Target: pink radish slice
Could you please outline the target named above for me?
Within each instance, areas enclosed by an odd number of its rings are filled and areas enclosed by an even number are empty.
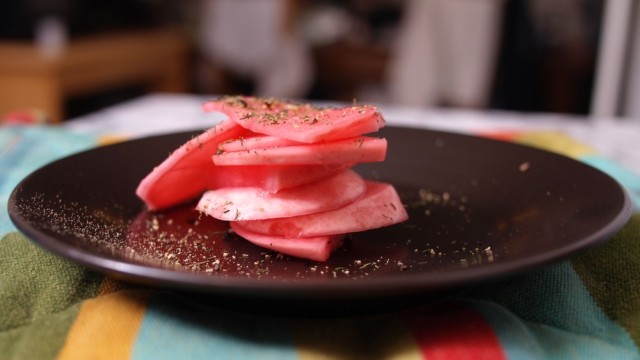
[[[302,143],[274,136],[255,136],[255,137],[232,139],[221,143],[218,148],[219,149],[218,153],[225,152],[245,151],[255,149],[277,147],[295,145],[301,145]]]
[[[321,141],[329,141],[358,136],[364,134],[377,131],[385,125],[382,117],[376,107],[368,105],[343,107],[339,108],[323,108],[315,107],[309,104],[300,104],[272,99],[235,96],[233,97],[223,97],[218,100],[205,103],[202,107],[207,111],[218,111],[226,114],[229,118],[244,127],[254,132],[306,143],[313,143]]]
[[[239,221],[239,226],[249,231],[276,236],[291,237],[311,237],[358,232],[391,225],[402,222],[408,219],[408,215],[394,187],[390,184],[370,181],[366,181],[367,190],[359,199],[343,207],[329,211],[293,217],[264,220],[244,221]]]
[[[312,183],[288,189],[284,189],[274,194],[266,193],[262,189],[253,187],[222,188],[205,192],[196,207],[200,211],[220,220],[234,221],[239,220],[253,220],[295,216],[330,210],[343,206],[356,200],[366,191],[366,185],[364,181],[358,174],[351,170],[344,170],[329,178]]]
[[[207,175],[206,188],[210,190],[228,187],[254,187],[261,188],[264,192],[274,193],[286,188],[290,188],[310,183],[324,179],[336,174],[337,172],[349,168],[354,164],[335,164],[331,165],[301,165],[291,166],[287,165],[265,166],[212,166]]]
[[[139,184],[135,193],[144,201],[150,210],[158,210],[178,204],[194,198],[204,191],[206,179],[205,173],[213,168],[211,156],[216,153],[218,144],[222,141],[249,135],[248,131],[230,120],[225,120],[194,138],[190,140],[177,149],[167,158],[150,172]]]
[[[303,238],[290,238],[261,234],[252,232],[245,229],[235,222],[230,222],[231,228],[240,236],[252,243],[258,246],[292,256],[322,262],[327,260],[332,252],[341,245],[344,239],[344,234]]]
[[[383,161],[386,155],[387,145],[387,140],[382,138],[362,137],[352,138],[323,143],[250,150],[246,151],[230,152],[219,154],[213,156],[213,163],[218,166],[237,165],[297,165],[330,164],[366,162],[378,162]]]

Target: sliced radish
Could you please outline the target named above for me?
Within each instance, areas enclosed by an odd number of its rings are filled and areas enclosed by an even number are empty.
[[[233,152],[229,152],[213,155],[213,163],[219,166],[236,165],[297,165],[330,164],[365,162],[378,162],[383,161],[386,155],[387,147],[386,139],[375,138],[362,136],[363,137],[352,138],[323,143],[289,146]]]
[[[206,174],[213,167],[211,156],[216,153],[218,144],[222,141],[250,134],[247,130],[239,126],[231,120],[225,120],[194,138],[190,140],[177,149],[167,158],[150,172],[139,184],[135,193],[144,201],[150,210],[157,210],[165,208],[193,199],[205,190]]]
[[[274,136],[255,136],[246,138],[232,139],[221,143],[218,148],[218,153],[227,152],[243,151],[255,149],[277,147],[304,144],[302,143]]]
[[[366,181],[349,168],[358,163],[383,161],[386,157],[387,140],[364,135],[378,130],[386,124],[375,106],[350,106],[338,108],[324,108],[273,99],[236,96],[223,98],[203,104],[204,111],[218,111],[229,116],[226,120],[181,146],[142,180],[135,192],[146,204],[150,211],[162,210],[201,196],[196,209],[219,220],[228,221],[237,234],[256,245],[292,256],[318,261],[326,261],[331,253],[343,242],[345,234],[396,224],[409,218],[394,188],[389,184]]]
[[[261,188],[264,192],[274,193],[283,189],[295,187],[324,179],[336,174],[337,172],[349,168],[354,164],[334,164],[330,165],[301,165],[291,166],[287,165],[271,166],[212,166],[211,171],[207,172],[206,189],[216,189],[230,187],[254,187]]]
[[[225,188],[205,192],[196,207],[200,211],[221,220],[233,221],[242,220],[253,220],[295,216],[325,211],[341,207],[358,199],[366,190],[366,183],[358,174],[351,170],[345,170],[324,180],[288,189],[284,189],[274,194],[264,192],[261,188],[249,187]]]
[[[251,97],[232,96],[234,97],[223,97],[216,101],[207,102],[203,105],[204,111],[218,111],[226,114],[229,118],[244,127],[254,132],[306,143],[335,140],[356,136],[377,131],[385,125],[382,117],[376,107],[368,105],[343,107],[339,108],[322,108],[313,106],[309,104],[300,104],[272,99],[266,99]]]
[[[385,183],[366,181],[367,190],[359,199],[343,207],[329,211],[293,217],[264,220],[244,221],[239,221],[239,225],[248,231],[276,236],[291,237],[309,237],[358,232],[391,225],[402,222],[408,219],[408,215],[395,189],[392,185]]]
[[[326,261],[332,252],[341,245],[344,239],[344,235],[339,235],[323,236],[303,238],[290,238],[266,235],[252,232],[245,229],[235,222],[231,222],[231,228],[240,236],[252,243],[258,246],[292,256],[317,261]]]

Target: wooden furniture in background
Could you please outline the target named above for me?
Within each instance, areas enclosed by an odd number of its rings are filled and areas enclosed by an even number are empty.
[[[33,43],[7,42],[0,42],[0,116],[10,111],[37,108],[47,113],[53,123],[65,119],[64,100],[74,96],[81,96],[109,89],[140,84],[146,86],[150,92],[185,92],[188,88],[187,62],[188,58],[188,43],[179,31],[172,29],[155,30],[121,33],[88,37],[70,41],[64,51],[55,56],[45,55]]]

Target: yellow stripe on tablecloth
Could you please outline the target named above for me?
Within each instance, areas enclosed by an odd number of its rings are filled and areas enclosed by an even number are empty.
[[[102,146],[109,145],[121,142],[128,140],[128,137],[124,136],[116,135],[103,135],[99,137],[98,141],[98,145]]]
[[[588,146],[561,132],[549,131],[533,131],[531,132],[526,132],[516,136],[513,139],[514,142],[531,146],[562,154],[571,158],[578,159],[584,156],[594,154],[597,152]]]
[[[131,291],[121,291],[104,295],[85,301],[81,306],[79,313],[68,334],[64,345],[58,356],[58,360],[73,359],[116,359],[129,358],[135,339],[143,318],[149,294],[143,291],[129,290]]]
[[[102,282],[98,291],[98,296],[105,295],[119,291],[126,290],[131,290],[135,289],[135,285],[130,284],[119,281],[108,276],[105,276]]]
[[[422,356],[419,348],[408,328],[397,318],[393,316],[382,316],[378,317],[351,319],[297,320],[293,322],[292,334],[300,360],[358,359],[423,360]]]

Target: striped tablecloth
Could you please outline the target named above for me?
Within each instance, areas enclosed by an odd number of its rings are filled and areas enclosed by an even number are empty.
[[[30,171],[51,160],[99,144],[105,134],[138,136],[153,129],[153,111],[145,113],[144,106],[159,100],[189,102],[184,99],[153,97],[122,106],[63,127],[5,127],[0,130],[0,275],[0,359],[315,359],[609,359],[640,359],[640,178],[636,161],[637,149],[620,149],[624,137],[604,141],[601,134],[589,132],[587,126],[539,122],[484,121],[484,117],[460,119],[456,129],[455,116],[419,113],[425,124],[409,120],[411,114],[389,111],[394,116],[407,117],[397,123],[407,126],[430,126],[491,136],[557,151],[608,172],[625,185],[635,202],[636,213],[620,233],[603,246],[563,262],[545,267],[505,282],[495,283],[417,306],[382,314],[315,319],[300,319],[243,313],[195,303],[174,292],[120,282],[48,253],[34,245],[14,229],[7,217],[6,200],[13,186]],[[186,128],[199,124],[200,115],[175,127]],[[128,128],[117,124],[131,118],[137,118],[137,124]]]

